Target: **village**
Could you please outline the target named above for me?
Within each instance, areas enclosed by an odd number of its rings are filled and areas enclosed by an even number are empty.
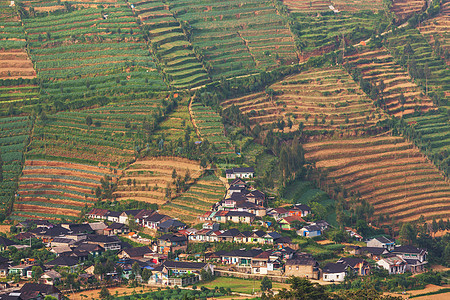
[[[10,238],[0,236],[0,276],[7,278],[0,286],[0,299],[38,299],[49,295],[59,299],[76,285],[77,289],[116,285],[127,282],[160,287],[191,286],[218,276],[230,276],[239,278],[262,279],[266,277],[272,281],[285,282],[293,276],[306,278],[322,283],[339,283],[345,281],[347,276],[367,276],[375,269],[384,269],[389,274],[418,273],[426,271],[428,251],[411,246],[398,245],[388,236],[364,237],[351,228],[344,228],[349,240],[335,261],[325,263],[316,258],[316,253],[304,250],[295,242],[296,238],[311,240],[323,237],[333,226],[323,220],[310,221],[314,213],[308,205],[298,203],[290,206],[275,208],[267,207],[267,200],[264,193],[253,188],[250,183],[254,176],[254,168],[236,168],[225,171],[228,182],[226,195],[205,214],[198,216],[199,223],[192,228],[179,220],[153,210],[139,209],[120,211],[94,208],[86,215],[90,222],[55,224],[47,220],[26,220],[15,225],[16,234]],[[29,253],[36,248],[36,240],[48,251],[47,259],[38,259],[15,255],[19,252]],[[143,229],[151,235],[138,233]],[[217,251],[221,244],[226,246]]]

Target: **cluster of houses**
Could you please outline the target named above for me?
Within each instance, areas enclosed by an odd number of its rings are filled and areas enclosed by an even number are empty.
[[[427,263],[427,251],[410,245],[402,246],[396,246],[394,241],[389,239],[384,236],[380,236],[371,239],[366,242],[367,247],[351,246],[347,247],[352,255],[366,256],[375,261],[377,267],[387,270],[389,274],[402,274],[408,271],[412,273],[419,273],[424,271]],[[358,275],[362,276],[370,274],[370,270],[372,267],[368,262],[361,258],[342,258],[335,263],[329,263],[322,269],[324,281],[344,281],[346,275],[350,272],[354,272]]]
[[[134,221],[138,225],[145,228],[154,229],[163,232],[177,231],[187,227],[183,222],[163,214],[160,214],[156,211],[143,209],[127,210],[120,212],[112,211],[104,209],[94,208],[87,215],[88,218],[105,221],[114,222],[115,226],[119,227],[124,225],[129,224],[130,220]]]

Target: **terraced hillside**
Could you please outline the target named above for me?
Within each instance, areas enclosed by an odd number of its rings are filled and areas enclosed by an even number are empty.
[[[348,63],[347,67],[359,74],[373,85],[377,85],[379,90],[378,103],[386,112],[392,115],[398,116],[410,114],[416,111],[426,111],[433,108],[433,103],[414,82],[409,74],[397,63],[389,52],[385,48],[375,50],[361,49],[358,53],[346,56]]]
[[[130,9],[124,3],[108,8],[92,8],[72,10],[62,14],[29,18],[24,20],[31,56],[35,64],[40,77],[44,80],[40,97],[42,102],[49,102],[54,104],[58,110],[69,108],[78,108],[96,103],[99,97],[116,96],[133,93],[164,90],[166,86],[157,71],[154,59],[151,55],[133,15]]]
[[[407,19],[417,13],[418,13],[424,9],[426,5],[427,0],[392,0],[392,7],[391,9],[395,14],[397,20],[402,21]]]
[[[301,48],[302,52],[301,61],[307,60],[310,56],[318,56],[336,49],[343,46],[343,38],[346,45],[354,45],[371,37],[376,30],[384,31],[391,25],[384,14],[375,14],[371,12],[362,11],[357,13],[351,12],[342,12],[337,14],[331,13],[314,15],[302,13],[291,13],[296,20],[296,33],[298,38],[301,42]]]
[[[307,159],[315,162],[316,167],[321,170],[327,179],[323,186],[327,186],[329,190],[343,186],[349,195],[359,195],[373,205],[375,209],[375,216],[385,215],[396,221],[405,221],[416,220],[420,215],[424,215],[425,219],[429,220],[434,217],[445,218],[450,215],[449,197],[450,193],[450,184],[444,180],[443,176],[434,165],[430,163],[418,149],[401,137],[383,136],[366,138],[333,140],[304,144]]]
[[[176,170],[176,176],[180,176],[183,181],[188,171],[189,176],[185,184],[189,185],[200,176],[202,172],[200,168],[199,162],[177,157],[155,157],[136,161],[125,170],[123,175],[120,179],[117,192],[115,194],[118,200],[126,200],[130,199],[152,203],[161,205],[168,201],[173,197],[183,192],[181,187],[175,183],[178,177],[172,178],[173,170]],[[167,189],[170,189],[170,194],[168,194]]]
[[[239,107],[242,112],[248,116],[254,125],[258,124],[266,127],[281,120],[288,126],[290,120],[293,124],[292,128],[286,127],[287,132],[297,130],[300,123],[304,125],[306,130],[335,130],[352,134],[358,131],[364,131],[376,127],[377,122],[384,118],[383,112],[372,105],[372,101],[361,91],[359,87],[345,71],[336,67],[312,69],[287,78],[270,86],[275,96],[264,93],[259,93],[235,99],[227,100],[221,104],[225,109],[233,105]]]
[[[152,140],[159,142],[162,139],[166,145],[167,142],[172,143],[177,143],[180,139],[183,140],[185,139],[186,129],[188,126],[190,129],[190,140],[193,140],[197,138],[197,134],[193,129],[194,127],[191,121],[188,105],[188,99],[180,100],[176,109],[171,113],[167,116],[166,120],[162,121],[159,125],[158,130],[153,134]]]
[[[180,24],[170,11],[169,6],[162,1],[148,0],[133,0],[128,2],[141,21],[141,26],[148,35],[152,48],[169,80],[174,87],[181,88],[191,87],[200,85],[209,81],[208,75],[202,64],[194,54],[191,43],[187,39]],[[191,30],[187,28],[184,30]]]
[[[231,77],[273,69],[281,64],[290,64],[297,61],[293,38],[289,30],[285,25],[286,21],[279,15],[269,1],[253,0],[243,2],[236,0],[217,2],[209,0],[194,1],[190,0],[170,0],[171,10],[179,21],[187,26],[191,32],[189,40],[202,58],[213,79],[224,77]]]
[[[448,162],[449,158],[448,153],[450,149],[450,124],[448,115],[436,112],[434,114],[430,114],[405,118],[405,122],[414,129],[408,133],[411,135],[411,139],[415,140],[417,145],[431,158],[436,161],[438,165],[445,173],[450,174],[450,166]]]
[[[398,30],[395,34],[388,35],[387,46],[395,58],[399,61],[406,61],[405,66],[408,68],[411,75],[418,80],[424,90],[427,88],[430,95],[436,94],[434,97],[436,102],[443,106],[450,105],[450,96],[448,92],[450,89],[450,69],[441,58],[435,55],[433,49],[428,43],[425,37],[421,35],[417,29]],[[411,45],[410,49],[405,53],[405,45]],[[428,67],[429,73],[427,76],[426,67]]]
[[[373,12],[381,11],[385,9],[384,5],[383,0],[375,0],[371,1],[363,0],[333,0],[331,1],[334,7],[340,11],[356,12],[361,11],[375,11]]]
[[[192,103],[190,107],[190,111],[193,123],[197,133],[199,137],[203,140],[208,140],[208,142],[214,145],[216,151],[214,154],[221,158],[225,159],[230,158],[235,158],[236,156],[233,145],[232,145],[230,140],[225,135],[224,131],[224,127],[221,121],[222,119],[219,114],[215,112],[209,107],[204,106],[200,103]]]
[[[16,109],[20,106],[21,110],[26,110],[25,106],[37,102],[37,99],[39,91],[34,79],[36,75],[33,65],[25,49],[26,44],[25,35],[18,15],[14,8],[9,6],[11,2],[2,0],[0,3],[0,93],[0,111],[4,112],[13,107]]]
[[[418,29],[419,29],[422,35],[426,36],[430,44],[434,46],[435,53],[438,50],[439,55],[445,59],[448,65],[450,65],[450,24],[450,1],[442,1],[447,3],[441,3],[441,10],[438,16],[428,20],[421,25]]]
[[[310,13],[319,12],[330,11],[329,6],[332,5],[330,0],[282,0],[283,4],[287,6],[290,12],[295,12]]]
[[[86,206],[91,206],[96,199],[95,190],[101,184],[100,182],[106,175],[111,177],[115,183],[119,174],[110,168],[91,166],[90,165],[56,161],[40,160],[27,160],[23,170],[23,174],[20,178],[19,184],[18,195],[14,204],[14,212],[12,216],[13,219],[40,218],[51,219],[74,218],[78,217],[82,209]]]
[[[200,178],[191,186],[187,192],[185,192],[160,208],[161,211],[173,217],[181,218],[183,220],[192,223],[197,223],[197,217],[210,209],[213,204],[223,199],[225,192],[225,188],[222,182],[214,175],[207,175]]]
[[[20,176],[24,157],[23,153],[28,143],[32,124],[31,118],[23,116],[24,117],[14,117],[0,118],[0,153],[3,164],[1,173],[2,179],[0,182],[0,207],[4,209],[11,206],[15,194],[17,189],[16,179]]]
[[[53,115],[46,120],[41,120],[36,124],[33,137],[27,155],[27,159],[46,159],[79,162],[94,165],[100,164],[104,166],[125,167],[128,163],[133,161],[137,152],[144,147],[146,140],[151,133],[156,121],[156,116],[162,104],[159,99],[141,99],[132,101],[107,105],[98,108],[76,112],[63,112]]]

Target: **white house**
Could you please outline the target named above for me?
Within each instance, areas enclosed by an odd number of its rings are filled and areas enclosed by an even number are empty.
[[[333,282],[341,282],[345,280],[346,272],[347,274],[347,269],[350,268],[347,264],[339,263],[327,263],[323,269],[322,271],[323,273],[323,279],[324,281]]]
[[[322,230],[320,226],[316,225],[310,225],[306,226],[297,231],[297,234],[304,237],[311,237],[320,236]]]
[[[379,237],[373,238],[367,241],[367,247],[371,247],[382,248],[386,249],[389,251],[393,250],[394,246],[395,246],[395,242],[383,236],[381,236]]]
[[[254,176],[254,168],[252,167],[245,167],[243,168],[239,168],[227,169],[226,172],[226,177],[227,179],[246,178],[253,178]]]
[[[385,269],[390,273],[388,274],[401,274],[405,273],[407,264],[405,260],[398,256],[391,256],[393,257],[383,258],[376,262],[379,266]]]

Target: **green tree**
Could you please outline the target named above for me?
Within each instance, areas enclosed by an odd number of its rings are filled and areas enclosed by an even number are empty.
[[[93,120],[91,116],[87,115],[89,116],[87,116],[85,121],[87,126],[89,127],[93,124]]]
[[[408,245],[412,244],[416,242],[417,232],[416,228],[410,223],[408,222],[406,223],[404,223],[401,228],[399,233],[399,237],[403,244],[408,244]]]
[[[31,270],[32,272],[32,277],[33,281],[37,282],[40,278],[43,273],[44,273],[41,267],[39,266],[33,266]]]
[[[0,149],[0,182],[3,182],[4,177],[3,176],[3,164],[2,153]]]
[[[261,282],[261,283],[260,287],[262,292],[268,291],[272,289],[272,282],[266,275]]]
[[[102,299],[107,299],[105,300],[113,299],[113,298],[110,293],[108,289],[104,286],[103,286],[99,294],[99,298]]]

